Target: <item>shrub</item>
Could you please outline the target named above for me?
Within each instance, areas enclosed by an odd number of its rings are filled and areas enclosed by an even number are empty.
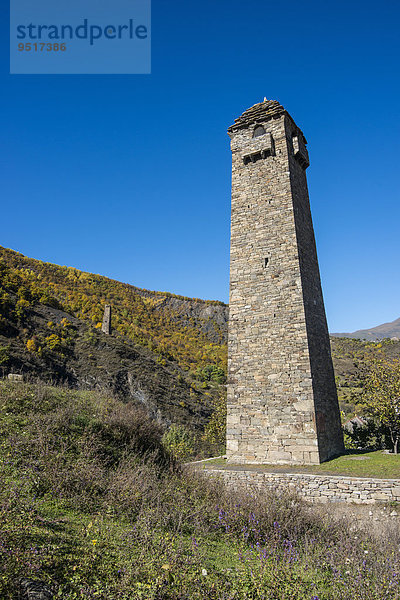
[[[182,425],[177,425],[173,424],[163,436],[162,442],[167,451],[171,453],[173,457],[178,460],[182,461],[192,456],[195,451],[195,440],[193,434]]]
[[[10,349],[9,345],[5,346],[0,346],[0,365],[6,365],[9,360],[9,349]]]
[[[36,344],[35,339],[31,338],[33,339],[28,339],[26,343],[26,347],[28,351],[33,353],[37,351],[37,347]]]
[[[54,351],[58,351],[61,350],[62,345],[62,341],[60,337],[56,334],[52,334],[52,335],[46,337],[45,340],[47,348]]]
[[[214,401],[213,412],[210,419],[206,425],[203,437],[204,441],[212,445],[216,446],[216,451],[223,454],[225,452],[226,436],[226,398],[225,393],[220,392]]]
[[[216,383],[220,383],[221,384],[225,382],[226,378],[225,374],[222,368],[221,368],[216,365],[207,365],[202,368],[198,368],[196,372],[196,378],[204,382],[208,381],[212,381]]]

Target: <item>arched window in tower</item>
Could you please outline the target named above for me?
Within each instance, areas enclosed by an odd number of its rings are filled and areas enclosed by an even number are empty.
[[[264,135],[266,132],[263,126],[259,125],[254,129],[253,135],[253,139],[254,138]]]

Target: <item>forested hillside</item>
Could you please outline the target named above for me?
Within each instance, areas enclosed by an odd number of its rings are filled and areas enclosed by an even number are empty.
[[[111,303],[113,310],[113,328],[136,344],[154,352],[162,359],[176,361],[182,369],[188,370],[213,364],[221,368],[226,369],[226,335],[227,307],[223,303],[186,298],[162,292],[151,292],[98,275],[87,273],[71,267],[60,266],[25,257],[19,253],[0,247],[0,284],[2,288],[1,305],[4,310],[10,302],[9,293],[17,294],[16,315],[21,317],[27,308],[38,302],[60,309],[99,328],[101,324],[105,303]]]
[[[377,359],[387,359],[400,358],[400,341],[387,339],[377,342],[356,339],[331,337],[332,356],[334,365],[336,382],[340,406],[345,420],[357,414],[362,415],[364,410],[358,404],[360,395],[364,384],[364,380],[370,369],[371,365]]]

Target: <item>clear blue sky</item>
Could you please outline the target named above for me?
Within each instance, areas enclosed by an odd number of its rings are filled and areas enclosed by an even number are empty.
[[[311,161],[308,178],[328,323],[331,331],[348,331],[371,326],[400,317],[399,158],[400,154],[399,107],[399,37],[400,4],[396,1],[305,1],[272,2],[268,0],[152,0],[152,75],[9,75],[8,6],[2,0],[0,110],[2,141],[0,161],[3,202],[1,212],[1,244],[33,257],[98,273],[146,288],[211,299],[228,300],[229,260],[230,178],[231,156],[226,128],[247,108],[265,97],[278,100],[286,107],[307,137]]]

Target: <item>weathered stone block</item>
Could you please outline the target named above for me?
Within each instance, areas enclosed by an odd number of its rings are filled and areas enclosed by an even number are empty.
[[[396,498],[400,500],[400,486],[396,487],[393,487],[391,491],[392,491],[392,495]]]
[[[22,382],[23,380],[23,375],[21,374],[9,373],[7,376],[8,379],[14,381],[18,381]]]
[[[238,451],[239,444],[238,440],[231,439],[227,439],[227,453],[233,453]]]
[[[283,451],[270,451],[268,454],[268,461],[274,462],[277,461],[285,461],[290,462],[291,460],[291,454]]]
[[[373,492],[371,495],[372,498],[376,500],[390,500],[391,498],[387,494],[380,492]]]

